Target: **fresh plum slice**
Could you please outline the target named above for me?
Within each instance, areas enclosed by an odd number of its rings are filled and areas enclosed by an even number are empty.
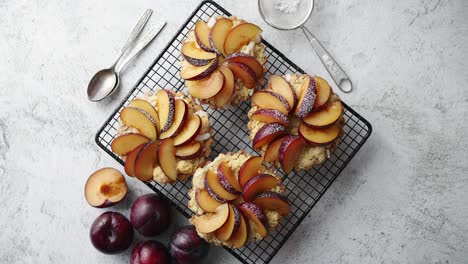
[[[174,181],[178,180],[177,179],[177,160],[175,155],[176,153],[176,149],[174,145],[174,140],[171,138],[167,138],[163,140],[162,140],[160,144],[159,143],[158,153],[160,164],[162,170],[166,175],[167,176]]]
[[[141,149],[146,143],[144,143],[138,146],[129,153],[126,158],[124,168],[128,176],[135,177],[135,172],[134,167],[135,169],[135,164],[136,158],[138,154]]]
[[[181,51],[182,55],[184,58],[186,60],[191,64],[198,67],[207,65],[208,64],[217,57],[216,53],[208,52],[202,49],[197,48],[195,44],[195,42],[191,41],[183,44]]]
[[[340,118],[343,113],[343,109],[342,104],[340,100],[336,100],[330,102],[321,110],[317,112],[313,112],[309,114],[302,120],[304,124],[312,128],[318,128],[327,127],[335,123]]]
[[[328,101],[330,97],[331,91],[331,89],[327,81],[320,77],[316,76],[314,78],[316,85],[317,89],[317,93],[315,101],[313,107],[312,111],[318,111],[324,108]]]
[[[217,173],[210,170],[209,170],[206,175],[206,182],[209,186],[209,188],[219,196],[224,199],[227,200],[233,200],[237,198],[239,194],[235,194],[231,193],[224,188],[219,181],[217,175]]]
[[[304,117],[311,112],[312,109],[315,101],[316,95],[316,86],[315,79],[310,77],[311,76],[307,75],[306,79],[303,84],[302,84],[298,101],[295,111],[295,115],[299,118],[303,118]]]
[[[197,115],[194,114],[190,116],[189,117],[185,123],[184,127],[182,129],[174,138],[174,144],[175,146],[179,146],[187,143],[194,140],[198,135],[200,132],[202,125],[201,118]]]
[[[180,132],[184,125],[187,119],[189,111],[188,106],[186,102],[182,100],[175,100],[174,109],[174,114],[172,123],[170,127],[165,131],[161,133],[160,138],[162,139],[175,136]]]
[[[141,134],[152,140],[157,139],[157,124],[147,112],[138,108],[132,107],[127,107],[122,110],[120,114],[120,118],[125,125],[127,126],[136,128]]]
[[[284,196],[278,193],[270,191],[266,191],[266,192],[261,193],[254,197],[252,201],[252,202],[264,210],[272,210],[277,211],[280,215],[285,216],[287,216],[290,212],[290,207],[288,199]]]
[[[221,197],[213,191],[207,181],[207,177],[205,177],[204,182],[205,189],[206,189],[210,197],[217,201],[218,202],[222,204],[227,202],[227,200]]]
[[[336,123],[330,126],[323,128],[313,128],[306,126],[302,121],[299,127],[299,134],[304,138],[306,142],[312,145],[325,145],[329,144],[335,140],[339,136],[340,132],[340,126]]]
[[[218,66],[219,59],[217,57],[211,61],[207,64],[203,66],[195,66],[189,63],[186,63],[182,62],[182,68],[180,72],[180,77],[186,80],[197,80],[202,79],[210,75]]]
[[[240,194],[242,190],[238,181],[234,174],[234,173],[226,161],[222,161],[218,167],[217,172],[217,178],[220,183],[224,189],[233,194]]]
[[[268,232],[268,219],[261,208],[254,204],[249,202],[245,202],[237,206],[238,208],[241,212],[253,225],[255,229],[251,232],[259,234],[261,238],[263,238],[267,236]]]
[[[171,216],[170,207],[167,201],[163,199],[163,198],[156,194],[147,194],[141,196],[136,199],[131,208],[130,216],[130,220],[134,229],[138,231],[141,235],[146,236],[154,236],[158,235],[167,230],[171,222]]]
[[[238,25],[231,29],[227,35],[224,44],[224,49],[227,54],[231,54],[240,50],[242,46],[247,44],[261,34],[262,31],[261,28],[256,25],[249,23],[245,23]]]
[[[281,144],[279,150],[279,161],[282,166],[283,170],[287,173],[291,172],[295,165],[301,152],[304,147],[305,143],[302,137],[294,135],[288,135]]]
[[[150,141],[146,136],[140,134],[134,133],[130,133],[119,136],[112,141],[111,148],[113,152],[119,155],[126,155],[138,146],[144,143],[146,143]]]
[[[238,248],[242,247],[247,243],[249,235],[248,230],[248,226],[244,217],[241,213],[240,216],[240,224],[238,230],[232,234],[232,235],[228,241],[228,243],[234,247],[234,248]]]
[[[174,95],[169,91],[164,89],[157,91],[157,104],[159,115],[161,128],[161,132],[164,132],[170,128],[174,119],[175,104],[175,100]]]
[[[153,177],[153,171],[158,160],[157,152],[159,141],[152,141],[147,143],[142,147],[137,156],[135,160],[135,165],[134,170],[136,178],[142,181],[150,181]]]
[[[246,183],[252,178],[257,175],[266,171],[266,167],[262,164],[262,157],[260,156],[254,156],[245,161],[239,170],[238,177],[239,183],[242,188],[243,188]]]
[[[235,81],[234,76],[231,70],[227,67],[223,65],[218,68],[218,69],[224,76],[224,83],[222,88],[220,92],[217,94],[215,96],[216,105],[219,107],[222,107],[228,103],[232,97],[234,93],[235,89]]]
[[[193,159],[200,156],[200,152],[201,153],[203,149],[201,143],[196,141],[193,141],[186,144],[177,147],[176,150],[176,156],[181,159],[186,160]]]
[[[231,205],[229,205],[229,215],[228,219],[224,224],[224,225],[217,230],[215,231],[215,235],[218,239],[222,241],[226,241],[231,237],[234,232],[236,232],[240,225],[240,214],[239,210]]]
[[[243,63],[237,62],[227,62],[226,65],[233,73],[236,78],[240,79],[245,86],[246,87],[250,89],[254,88],[257,84],[257,81],[255,73],[250,67]]]
[[[192,221],[197,230],[202,233],[210,233],[215,231],[221,227],[228,220],[229,214],[229,204],[226,203],[218,207],[214,213],[208,213],[198,216],[193,216]]]
[[[111,168],[103,168],[93,173],[88,179],[85,185],[85,197],[87,201],[91,206],[99,208],[104,208],[109,207],[121,201],[125,196],[128,190],[126,182],[124,177],[121,172],[115,169]]]
[[[246,65],[254,71],[257,79],[260,79],[263,75],[264,71],[263,67],[254,56],[244,53],[237,52],[226,57],[224,61],[237,62],[242,63]]]
[[[248,181],[245,185],[243,189],[243,193],[242,194],[245,201],[248,202],[252,201],[253,197],[262,192],[264,192],[270,190],[279,184],[279,180],[275,177],[271,175],[267,174],[261,174],[254,177]]]
[[[222,90],[224,82],[224,75],[220,71],[216,70],[210,75],[202,79],[197,80],[193,81],[186,81],[186,85],[190,95],[196,98],[201,99],[207,99],[212,97],[218,94]]]
[[[279,161],[279,150],[282,143],[286,137],[287,136],[285,136],[277,139],[268,145],[266,150],[263,156],[263,161],[266,162],[275,162]]]
[[[141,99],[135,99],[131,101],[129,105],[131,107],[137,108],[142,110],[149,114],[155,122],[157,126],[156,126],[159,133],[160,128],[159,119],[159,115],[158,115],[156,110],[155,109],[148,101]]]
[[[271,75],[269,79],[269,86],[273,92],[274,92],[282,96],[288,103],[290,107],[290,109],[293,109],[297,100],[297,97],[295,92],[289,84],[283,77],[276,75]]]
[[[93,245],[96,249],[105,254],[117,254],[129,248],[133,240],[134,232],[130,221],[123,215],[117,212],[105,212],[95,219],[90,229],[90,238]]]
[[[206,51],[210,52],[214,51],[211,48],[209,40],[210,29],[207,24],[207,23],[202,20],[198,20],[195,24],[195,38],[197,43],[202,49]]]
[[[281,125],[288,126],[289,122],[288,117],[279,111],[274,109],[258,109],[252,114],[251,119],[254,120],[264,123],[280,123]]]
[[[286,129],[287,128],[279,123],[268,123],[270,124],[265,124],[263,127],[258,130],[253,139],[253,147],[254,149],[258,149],[265,145],[267,145],[278,137],[287,133]]]
[[[224,50],[224,43],[227,35],[233,26],[233,21],[227,18],[221,18],[216,21],[216,22],[210,31],[209,38],[210,45],[213,50],[220,55],[225,56],[226,56],[226,54]]]
[[[216,208],[223,204],[222,203],[216,200],[209,194],[207,189],[205,188],[203,189],[197,189],[195,195],[196,200],[199,206],[206,212],[211,212],[211,213],[215,212]]]
[[[284,114],[284,115],[288,115],[290,111],[289,105],[287,101],[280,95],[274,92],[270,91],[262,90],[264,91],[258,91],[253,94],[251,98],[252,103],[260,108],[265,109],[274,109]]]

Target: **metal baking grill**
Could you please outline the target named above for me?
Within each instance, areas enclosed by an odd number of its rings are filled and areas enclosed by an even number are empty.
[[[243,263],[269,263],[275,255],[345,167],[369,137],[372,131],[370,123],[344,103],[345,133],[338,148],[331,153],[331,157],[324,163],[308,172],[284,174],[279,171],[287,188],[286,194],[291,204],[291,214],[281,221],[276,231],[271,231],[264,240],[257,242],[252,242],[240,249],[224,248]],[[196,21],[200,19],[206,20],[215,15],[231,15],[228,11],[212,1],[204,1],[196,9],[169,43],[125,99],[106,121],[97,134],[95,139],[97,144],[106,152],[123,165],[123,161],[111,151],[111,143],[115,137],[119,122],[119,112],[133,99],[158,87],[171,88],[180,91],[185,91],[184,82],[179,76],[179,65],[181,58],[180,52],[181,44]],[[248,119],[246,115],[251,105],[247,102],[243,102],[238,107],[227,110],[217,110],[207,109],[213,129],[213,144],[210,158],[214,159],[219,153],[234,152],[241,150],[251,153],[255,153],[251,146],[246,125]],[[163,196],[181,213],[188,218],[193,214],[187,206],[188,200],[188,192],[191,187],[191,179],[184,182],[179,182],[173,185],[161,185],[153,181],[144,183],[154,191]],[[283,74],[303,71],[269,43],[263,39],[268,59],[266,65],[267,71],[266,78],[272,74]]]

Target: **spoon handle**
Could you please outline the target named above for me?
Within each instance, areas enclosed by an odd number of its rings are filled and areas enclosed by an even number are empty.
[[[164,27],[166,25],[166,21],[163,21],[163,23],[151,29],[146,36],[137,43],[130,52],[125,52],[123,56],[117,61],[114,68],[116,73],[119,73],[131,59],[132,59],[146,47],[159,33]]]
[[[147,9],[143,15],[133,29],[128,39],[121,51],[123,54],[129,48],[141,33],[143,29],[149,20],[153,12],[153,10],[151,9]]]
[[[303,26],[301,28],[312,46],[329,73],[342,92],[348,93],[352,91],[352,82],[346,74],[342,69],[330,55],[317,39],[315,37],[307,28]]]

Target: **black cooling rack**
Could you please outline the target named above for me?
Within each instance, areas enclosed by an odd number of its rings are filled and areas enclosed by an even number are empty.
[[[291,214],[281,221],[276,231],[272,231],[265,239],[259,242],[251,242],[243,248],[234,250],[226,248],[230,253],[243,263],[268,263],[279,250],[344,168],[365,142],[372,132],[371,124],[347,105],[343,103],[345,111],[344,115],[346,122],[344,128],[345,132],[341,143],[326,162],[308,172],[283,174],[283,181],[287,188],[287,195],[291,203]],[[132,99],[158,87],[171,88],[180,91],[185,91],[184,82],[179,76],[179,63],[181,59],[180,50],[181,44],[196,21],[200,19],[206,20],[215,15],[231,15],[228,11],[212,1],[204,1],[196,9],[173,38],[125,99],[106,121],[97,134],[95,139],[97,144],[112,157],[123,165],[123,161],[111,151],[110,145],[116,134],[119,123],[119,113]],[[214,130],[214,142],[210,158],[214,159],[219,153],[234,152],[241,150],[252,153],[256,153],[251,147],[246,124],[248,120],[247,113],[250,107],[249,103],[245,102],[234,109],[226,110],[216,110],[206,109],[210,114],[211,124]],[[188,192],[191,187],[191,180],[171,185],[161,185],[155,182],[145,182],[152,190],[163,196],[181,213],[188,218],[192,213],[187,206],[188,200]],[[265,66],[268,70],[265,79],[271,74],[283,74],[303,71],[264,39],[268,60]]]

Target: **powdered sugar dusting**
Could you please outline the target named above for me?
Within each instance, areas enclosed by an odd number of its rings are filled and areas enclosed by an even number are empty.
[[[290,14],[295,13],[298,9],[298,5],[299,7],[300,0],[277,0],[275,4],[275,9],[276,9],[284,13]]]

